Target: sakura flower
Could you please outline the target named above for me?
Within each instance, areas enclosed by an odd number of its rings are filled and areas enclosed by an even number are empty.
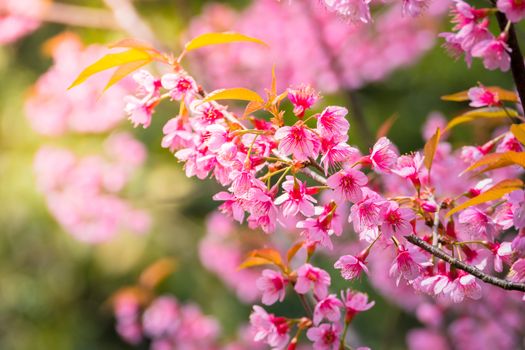
[[[397,251],[397,255],[392,265],[389,273],[392,277],[396,278],[396,284],[399,284],[400,279],[403,278],[407,280],[407,281],[411,281],[418,277],[421,268],[419,264],[415,262],[410,253],[407,249],[400,245]]]
[[[269,269],[264,269],[261,276],[256,282],[256,286],[262,293],[262,302],[266,305],[271,305],[278,301],[283,302],[286,292],[286,286],[287,282],[280,273]]]
[[[389,173],[396,162],[397,158],[397,153],[395,148],[390,141],[390,140],[385,137],[381,137],[374,145],[369,156],[365,158],[364,162],[370,162],[376,171],[381,172]]]
[[[224,119],[224,111],[226,107],[208,102],[203,102],[199,100],[194,100],[190,105],[190,109],[194,116],[191,120],[194,125],[194,128],[198,130],[199,129],[215,123],[220,120]]]
[[[445,288],[451,283],[451,279],[446,273],[440,273],[433,276],[426,277],[422,278],[419,282],[419,288],[423,291],[431,295],[436,295],[434,296],[443,295]]]
[[[512,265],[508,275],[508,277],[511,281],[516,282],[525,282],[525,259],[521,258],[522,259],[519,259]]]
[[[497,272],[503,272],[503,263],[509,263],[510,258],[513,253],[512,246],[511,242],[503,242],[501,243],[489,243],[490,249],[494,255],[494,270]]]
[[[461,225],[462,231],[464,234],[466,239],[470,239],[485,238],[492,239],[498,230],[497,226],[494,222],[492,218],[479,209],[473,207],[469,207],[460,213],[458,221]]]
[[[183,121],[181,117],[176,117],[171,119],[164,125],[163,130],[164,136],[161,143],[162,147],[167,148],[172,152],[179,149],[189,147],[191,146],[193,138],[189,125]]]
[[[160,81],[154,77],[146,70],[140,70],[132,75],[133,80],[138,84],[138,95],[141,98],[134,96],[126,96],[125,101],[126,102],[125,111],[128,115],[131,122],[133,123],[134,127],[141,125],[145,128],[149,127],[155,106],[158,104],[160,95],[159,92],[160,86]]]
[[[253,311],[250,316],[250,322],[252,329],[255,334],[254,339],[257,342],[264,341],[275,350],[284,349],[290,338],[289,333],[289,327],[285,318],[281,317],[277,317],[272,314],[268,314],[264,309],[257,305],[253,305]]]
[[[180,323],[180,319],[178,303],[173,297],[168,296],[164,296],[156,299],[145,311],[143,317],[143,325],[145,334],[146,334],[152,337],[160,337],[173,335]]]
[[[321,163],[324,167],[325,173],[327,176],[329,168],[334,166],[337,164],[352,164],[357,162],[361,156],[359,150],[356,148],[352,147],[345,142],[340,142],[336,143],[335,139],[321,139],[321,155],[322,153]]]
[[[307,188],[306,183],[299,180],[292,176],[287,176],[285,181],[282,186],[285,191],[281,196],[277,197],[274,203],[277,205],[281,205],[284,217],[295,216],[299,211],[306,216],[313,216],[315,211],[313,203],[318,202],[310,195],[315,193],[317,191]]]
[[[239,171],[235,170],[230,173],[230,178],[232,181],[231,187],[229,189],[236,197],[241,197],[247,194],[252,186],[252,180],[254,180],[254,175],[250,172],[245,170]]]
[[[395,169],[392,169],[392,172],[402,177],[411,181],[414,185],[419,186],[421,183],[422,172],[423,158],[421,154],[418,152],[413,155],[407,155],[401,156],[397,159],[397,163]]]
[[[368,236],[371,232],[372,239],[376,239],[378,228],[382,222],[382,218],[381,214],[382,208],[386,203],[384,199],[376,193],[372,191],[368,191],[363,200],[355,204],[351,208],[351,212],[348,220],[353,223],[354,230],[362,236]]]
[[[475,45],[472,49],[472,56],[479,57],[483,59],[483,63],[486,69],[491,70],[499,69],[504,72],[509,70],[510,66],[510,57],[509,53],[511,50],[506,43],[504,38],[500,36],[500,37],[492,39],[482,41]]]
[[[294,159],[298,161],[305,161],[311,158],[316,158],[319,152],[320,146],[319,138],[303,123],[300,122],[290,127],[288,126],[282,127],[275,132],[275,139],[279,141],[278,150],[284,155],[293,154]]]
[[[331,280],[330,275],[325,271],[319,268],[314,267],[309,264],[303,264],[297,271],[297,279],[296,283],[294,287],[295,291],[300,294],[306,294],[312,287],[315,296],[321,299],[326,297]]]
[[[421,14],[428,6],[429,0],[403,0],[403,14],[405,15],[414,16],[412,17],[417,16]]]
[[[525,257],[525,230],[521,229],[520,230],[516,236],[513,240],[511,244],[512,249],[518,256]]]
[[[497,0],[497,7],[500,12],[504,13],[509,20],[516,23],[525,18],[525,3],[521,0]]]
[[[337,202],[342,203],[346,201],[357,202],[362,199],[362,187],[368,183],[368,179],[366,175],[359,171],[354,169],[349,169],[345,170],[342,170],[329,177],[327,180],[327,184],[335,191],[334,195]]]
[[[197,92],[197,85],[192,77],[183,72],[176,73],[172,73],[164,74],[161,78],[161,83],[163,88],[169,91],[170,95],[173,100],[181,100],[185,96],[191,96]]]
[[[342,330],[340,325],[336,323],[325,324],[327,323],[319,325],[318,327],[312,327],[308,329],[307,334],[308,339],[314,342],[313,347],[314,350],[335,350],[339,349],[339,339]]]
[[[266,233],[270,233],[275,230],[277,215],[277,211],[273,201],[273,196],[264,189],[253,187],[247,195],[248,199],[243,203],[244,207],[250,214],[248,218],[248,226],[253,229],[259,227]],[[257,184],[258,180],[253,180]]]
[[[313,317],[313,321],[315,325],[319,324],[323,318],[325,318],[332,322],[337,322],[340,317],[340,308],[343,307],[343,304],[333,293],[322,300],[319,301],[315,307]]]
[[[350,322],[354,318],[356,314],[366,311],[370,309],[375,305],[375,301],[368,301],[368,295],[364,293],[359,292],[355,292],[347,288],[346,292],[341,292],[341,297],[343,301],[344,307],[346,308],[346,312],[345,321]]]
[[[518,229],[525,228],[525,192],[522,190],[517,190],[512,192],[508,196],[508,200],[511,205],[511,209],[513,213],[513,218],[514,226]]]
[[[443,289],[443,293],[449,297],[453,302],[458,303],[462,301],[466,297],[476,300],[481,298],[481,288],[477,282],[475,277],[469,274],[465,273],[461,273],[460,276],[450,283]]]
[[[333,201],[322,207],[315,207],[316,218],[307,218],[304,220],[297,223],[296,227],[304,229],[301,234],[307,237],[309,243],[317,242],[326,247],[332,250],[332,244],[330,238],[330,236],[334,234],[339,235],[342,233],[342,226],[341,217],[337,210],[337,206]]]
[[[367,23],[371,21],[371,18],[369,4],[372,0],[324,0],[324,2],[329,9],[338,13],[343,16],[347,17],[352,21],[360,21],[364,23]]]
[[[396,234],[397,237],[409,234],[413,231],[410,221],[414,219],[415,215],[412,209],[406,208],[400,208],[396,202],[390,201],[386,203],[386,205],[382,207],[381,214],[382,218],[381,231],[385,237],[389,238]]]
[[[468,96],[471,101],[470,106],[475,107],[483,107],[487,106],[491,107],[500,105],[501,103],[499,99],[498,93],[490,90],[480,84],[480,87],[473,87],[468,90]]]
[[[288,98],[294,107],[293,112],[297,117],[302,118],[306,110],[310,108],[316,103],[319,98],[319,94],[309,85],[304,85],[296,89],[288,88]]]
[[[368,269],[363,258],[359,256],[356,257],[351,255],[344,255],[339,258],[334,265],[334,268],[341,270],[341,274],[344,279],[349,280],[356,278],[360,275],[362,271],[368,273]]]
[[[322,138],[326,138],[340,140],[346,140],[347,134],[350,126],[349,123],[345,117],[348,113],[348,111],[346,108],[335,106],[331,106],[326,108],[318,117],[317,124],[317,129]]]
[[[244,216],[244,210],[240,200],[232,194],[228,192],[220,192],[213,196],[213,199],[219,201],[225,201],[219,208],[220,211],[225,214],[231,216],[240,223],[242,223]]]

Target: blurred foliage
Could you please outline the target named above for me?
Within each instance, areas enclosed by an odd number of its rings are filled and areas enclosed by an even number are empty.
[[[204,231],[203,219],[216,205],[209,196],[218,188],[210,181],[197,183],[186,178],[170,154],[159,147],[162,127],[160,120],[166,120],[174,111],[162,105],[158,116],[150,129],[135,134],[148,145],[150,155],[147,166],[148,170],[136,180],[131,189],[154,214],[155,227],[146,237],[124,234],[114,241],[96,246],[87,246],[77,242],[62,230],[47,212],[42,196],[36,191],[32,168],[32,157],[41,143],[57,141],[40,137],[30,129],[23,112],[24,96],[31,85],[52,63],[39,49],[45,41],[65,29],[77,31],[87,42],[108,42],[120,37],[120,33],[80,28],[66,28],[57,24],[46,24],[34,33],[9,46],[0,48],[0,186],[0,349],[120,349],[126,347],[113,330],[113,320],[106,300],[115,290],[136,280],[142,269],[157,258],[169,255],[178,259],[178,271],[160,286],[160,291],[174,293],[181,300],[194,300],[205,312],[218,317],[227,334],[232,334],[239,323],[247,318],[249,308],[240,304],[218,279],[200,265],[197,255],[197,244]],[[469,88],[483,77],[483,84],[512,88],[509,75],[484,71],[477,61],[470,70],[465,69],[465,62],[450,60],[442,48],[437,47],[412,68],[399,71],[383,82],[370,85],[357,92],[366,117],[373,130],[377,129],[385,119],[397,112],[399,116],[389,135],[403,152],[420,148],[423,142],[420,135],[421,126],[430,111],[440,110],[450,117],[460,112],[464,105],[442,102],[439,96]],[[417,322],[367,288],[377,302],[376,307],[356,319],[357,329],[364,343],[378,349],[404,349],[404,332]],[[135,3],[167,47],[178,47],[178,36],[190,18],[198,13],[204,2],[179,0],[140,0]],[[89,149],[100,141],[95,136],[65,141],[74,147]],[[326,96],[323,103],[348,104],[344,95]],[[463,127],[454,133],[453,139],[463,142],[471,127]],[[70,0],[72,4],[97,7],[102,5],[102,1]],[[291,303],[284,306],[290,314],[299,311],[299,303]],[[356,130],[351,128],[351,139],[363,144]],[[340,277],[332,276],[337,286],[345,286]],[[248,1],[230,1],[239,8]]]

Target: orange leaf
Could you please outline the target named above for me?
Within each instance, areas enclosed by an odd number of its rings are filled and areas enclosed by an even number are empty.
[[[479,109],[473,110],[456,117],[449,122],[446,127],[444,131],[447,131],[460,124],[472,121],[478,119],[492,119],[512,117],[513,118],[520,115],[516,111],[512,109],[506,108],[506,111],[502,109],[486,108],[481,108]]]
[[[525,145],[525,125],[523,124],[515,124],[511,125],[510,129],[513,134],[521,143]]]
[[[397,114],[394,114],[391,116],[382,123],[378,130],[376,135],[376,139],[380,139],[382,137],[386,137],[388,134],[391,128],[395,122],[397,120],[398,116]]]
[[[435,133],[427,142],[424,147],[424,164],[427,169],[430,170],[432,166],[433,161],[437,148],[439,144],[441,133],[439,128],[437,128]]]
[[[525,168],[525,152],[518,152],[508,151],[510,152],[488,154],[467,168],[464,172],[470,171],[481,167],[486,166],[482,171],[483,172],[508,166],[513,165],[519,165]]]
[[[141,274],[139,278],[140,284],[149,289],[154,289],[155,287],[172,273],[175,271],[176,265],[176,260],[169,258],[164,258],[158,260],[145,269]]]
[[[130,62],[122,65],[117,68],[106,85],[103,91],[105,91],[118,82],[136,70],[147,64],[151,62],[151,60],[141,60],[143,61]]]
[[[285,268],[281,258],[280,254],[277,250],[269,248],[264,248],[262,249],[254,250],[250,252],[247,258],[239,267],[239,269],[243,269],[243,268],[256,266],[263,265],[275,265],[284,270]]]
[[[454,208],[447,213],[445,217],[448,218],[454,214],[469,207],[483,203],[495,200],[500,199],[506,194],[512,192],[516,190],[523,189],[523,182],[518,179],[512,179],[508,180],[504,180],[495,185],[488,190],[473,198],[468,200],[460,205]]]
[[[303,241],[302,241],[295,244],[288,250],[287,255],[287,261],[290,262],[296,254],[303,246],[305,242]]]

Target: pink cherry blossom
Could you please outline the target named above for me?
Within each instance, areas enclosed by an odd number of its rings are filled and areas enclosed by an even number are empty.
[[[365,160],[371,163],[374,169],[379,172],[384,172],[389,173],[396,163],[398,157],[397,152],[395,148],[392,144],[390,140],[385,137],[381,137],[375,144],[372,149],[370,154]]]
[[[316,297],[321,299],[326,297],[328,290],[328,288],[331,282],[330,275],[325,271],[319,268],[314,267],[310,264],[303,264],[297,271],[297,280],[294,287],[295,291],[300,294],[305,294],[311,289],[313,289],[314,294]]]
[[[407,281],[411,281],[418,277],[421,269],[421,267],[413,258],[411,254],[407,249],[400,245],[398,248],[397,255],[392,265],[389,273],[392,277],[396,278],[396,283],[399,284],[400,279],[403,278],[407,280]]]
[[[255,334],[254,340],[257,342],[264,341],[275,350],[284,349],[290,338],[289,331],[289,327],[285,318],[281,317],[277,317],[272,314],[268,314],[264,309],[257,305],[253,305],[253,311],[250,316],[250,322],[252,329]]]
[[[355,203],[362,199],[362,187],[368,183],[368,179],[366,175],[359,171],[354,169],[349,169],[345,170],[342,170],[336,173],[327,179],[327,183],[334,191],[335,198],[337,202],[341,203],[348,201]]]
[[[288,155],[293,154],[294,159],[298,161],[305,161],[311,158],[316,158],[320,149],[320,141],[317,135],[310,130],[305,124],[299,122],[291,127],[286,126],[281,128],[276,131],[275,136],[276,140],[280,141],[279,144],[279,151],[284,155]]]
[[[400,208],[396,202],[388,201],[386,205],[382,207],[381,213],[382,219],[381,231],[385,237],[390,237],[395,235],[397,237],[409,234],[413,231],[410,221],[414,219],[415,215],[412,209],[406,208]]]
[[[256,281],[256,285],[258,289],[262,292],[262,302],[266,305],[271,305],[278,301],[283,302],[286,292],[286,286],[287,282],[282,275],[278,272],[268,269],[262,271],[262,276]]]
[[[143,325],[145,334],[151,337],[160,337],[173,335],[180,323],[179,307],[176,299],[170,296],[163,296],[154,300],[154,301],[145,311],[143,317]]]
[[[368,301],[368,295],[364,293],[359,292],[355,292],[347,288],[346,292],[341,291],[341,297],[343,301],[344,307],[346,308],[346,312],[345,321],[350,322],[358,313],[366,311],[370,309],[375,305],[375,301]]]
[[[349,145],[345,142],[337,142],[333,139],[326,139],[322,138],[321,141],[321,163],[324,167],[325,175],[327,175],[330,168],[338,165],[342,165],[347,164],[351,165],[357,162],[361,157],[360,151],[356,148]]]
[[[486,69],[490,70],[494,70],[499,69],[504,72],[509,70],[510,66],[510,57],[509,53],[511,50],[505,41],[505,39],[501,37],[482,41],[476,44],[472,49],[472,57],[479,57],[483,59],[483,63]]]
[[[468,90],[468,96],[471,101],[470,106],[474,107],[497,106],[501,103],[497,92],[494,92],[486,88],[482,84],[478,87],[473,87]]]
[[[324,0],[324,2],[329,9],[336,12],[341,15],[348,18],[353,21],[360,21],[364,23],[367,23],[371,21],[371,18],[369,4],[372,0]]]
[[[310,216],[314,215],[315,209],[313,203],[317,203],[316,199],[310,195],[314,194],[315,190],[308,189],[306,183],[299,180],[292,176],[287,176],[285,182],[283,182],[282,186],[285,191],[281,196],[277,197],[274,203],[282,208],[284,217],[295,216],[299,211],[306,216]]]
[[[323,207],[315,207],[315,214],[318,217],[312,218],[307,218],[303,221],[299,221],[296,226],[298,228],[304,229],[300,234],[306,237],[308,242],[311,243],[317,242],[326,247],[332,250],[332,243],[330,237],[334,234],[339,236],[342,232],[342,226],[341,217],[337,210],[336,202],[331,202]]]
[[[331,294],[323,299],[319,301],[315,307],[313,317],[313,321],[316,326],[321,322],[321,320],[325,318],[332,322],[337,322],[340,317],[340,308],[343,307],[343,303],[334,295],[336,294]]]
[[[443,293],[449,297],[453,301],[457,303],[461,302],[466,297],[476,300],[481,298],[481,288],[477,282],[475,277],[469,274],[461,273],[460,276],[450,283],[443,289]]]
[[[525,3],[520,0],[497,0],[497,6],[498,10],[505,14],[508,19],[513,22],[518,22],[524,18],[525,18]]]
[[[293,111],[296,116],[300,118],[304,116],[305,111],[309,109],[316,103],[319,98],[319,94],[309,85],[302,85],[301,87],[294,89],[289,88],[287,91],[288,93],[288,98],[294,107]]]
[[[316,327],[312,327],[308,329],[307,334],[308,339],[314,342],[313,347],[314,350],[335,350],[339,349],[339,338],[342,331],[341,326],[337,323],[331,323],[329,324],[325,323]]]
[[[364,259],[359,256],[356,257],[351,255],[344,255],[339,258],[334,265],[334,268],[341,270],[341,274],[344,279],[349,280],[354,279],[360,276],[361,272],[365,272],[368,273],[368,269],[365,263]]]
[[[497,226],[494,222],[493,219],[482,211],[476,208],[471,207],[466,209],[459,214],[458,222],[461,224],[462,232],[465,236],[466,239],[472,239],[485,238],[492,239],[498,230]]]
[[[348,131],[350,127],[348,120],[344,117],[348,114],[348,110],[346,108],[335,106],[331,106],[324,109],[318,117],[317,120],[317,129],[319,134],[324,138],[346,141]]]
[[[161,78],[161,83],[163,88],[169,91],[170,95],[173,100],[180,100],[185,96],[190,98],[197,93],[197,85],[193,78],[184,72],[180,72],[176,73],[172,73],[164,74]]]

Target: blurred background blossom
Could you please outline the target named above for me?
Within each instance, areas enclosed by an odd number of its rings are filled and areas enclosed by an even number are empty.
[[[131,35],[177,52],[188,38],[209,31],[235,30],[268,41],[270,49],[238,44],[211,48],[190,55],[189,70],[204,81],[206,90],[239,85],[262,92],[269,86],[273,64],[280,89],[309,83],[322,93],[317,109],[333,103],[350,107],[350,139],[364,151],[376,129],[395,112],[398,118],[389,135],[403,152],[420,148],[429,133],[420,134],[425,120],[439,126],[442,117],[457,114],[461,107],[442,103],[437,96],[467,88],[482,73],[487,84],[511,87],[510,77],[483,70],[479,61],[468,71],[463,64],[449,59],[435,36],[446,28],[448,1],[436,1],[417,19],[405,17],[399,5],[390,4],[377,13],[371,26],[358,25],[328,11],[317,1],[240,0],[236,1],[134,0],[79,0],[61,1],[31,0],[0,0],[0,206],[0,277],[0,349],[104,349],[145,348],[168,349],[185,342],[189,348],[257,349],[244,328],[250,311],[247,304],[259,296],[254,286],[258,271],[236,269],[246,252],[265,241],[282,248],[286,243],[224,220],[210,194],[219,192],[215,183],[188,180],[172,155],[161,147],[162,124],[178,112],[162,103],[150,129],[138,132],[129,125],[123,112],[124,96],[136,88],[130,78],[102,93],[107,76],[102,75],[73,90],[65,90],[82,68],[103,55],[107,44]],[[373,273],[358,282],[378,305],[357,320],[351,336],[376,349],[453,349],[501,349],[522,349],[524,318],[519,297],[488,287],[481,302],[468,301],[458,309],[443,301],[433,302],[407,288],[396,287],[388,276],[390,260],[379,254],[371,255]],[[115,293],[125,286],[134,286],[150,264],[168,255],[176,261],[174,269],[155,284],[137,293]],[[461,160],[461,153],[451,155],[450,149],[440,149],[443,159],[435,168],[445,177]],[[485,128],[461,128],[449,140],[453,145],[486,135]],[[360,250],[355,242],[339,242],[334,253]],[[294,301],[276,307],[293,314],[301,305]],[[457,184],[452,182],[439,191],[457,192]],[[333,277],[335,287],[344,288],[348,283]],[[195,336],[195,324],[207,334]],[[403,184],[387,184],[399,190]],[[328,266],[329,259],[318,262]]]

